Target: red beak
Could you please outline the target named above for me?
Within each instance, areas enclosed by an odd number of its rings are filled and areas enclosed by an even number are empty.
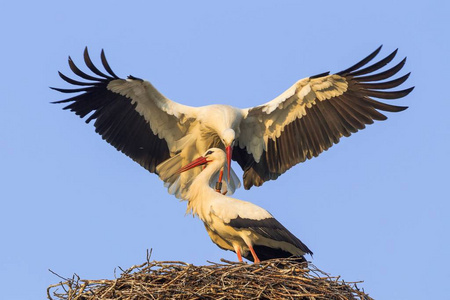
[[[176,173],[179,174],[189,170],[193,168],[198,166],[203,165],[209,162],[205,157],[199,157],[190,163],[185,166],[180,168]]]
[[[230,181],[230,174],[231,166],[232,152],[232,148],[231,146],[227,146],[226,148],[227,164],[227,177],[229,183]]]

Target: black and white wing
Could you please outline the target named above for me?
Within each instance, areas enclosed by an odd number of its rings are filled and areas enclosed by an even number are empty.
[[[195,117],[195,108],[182,105],[168,99],[154,88],[150,82],[130,76],[126,79],[119,78],[111,69],[105,57],[104,51],[101,52],[101,60],[106,73],[99,70],[92,62],[86,48],[84,52],[84,60],[86,65],[94,75],[89,75],[79,69],[69,56],[69,65],[74,74],[87,81],[80,81],[70,78],[59,72],[60,77],[67,82],[78,87],[73,89],[52,88],[63,93],[77,93],[78,95],[53,103],[70,103],[63,108],[70,110],[82,118],[86,117],[86,123],[94,121],[95,130],[103,139],[128,156],[152,173],[156,173],[156,166],[170,157],[172,152],[176,146],[176,141],[185,135],[191,122]]]
[[[384,120],[387,118],[379,111],[398,112],[408,108],[384,103],[373,98],[384,100],[397,99],[408,95],[414,88],[409,88],[401,90],[388,90],[403,84],[408,78],[410,73],[395,79],[390,79],[404,67],[406,58],[385,71],[378,71],[383,67],[391,62],[396,55],[397,50],[381,60],[369,66],[365,67],[381,50],[381,46],[361,61],[348,69],[332,75],[325,73],[300,80],[282,94],[268,103],[252,108],[248,108],[246,117],[240,124],[241,133],[233,151],[233,159],[237,161],[244,171],[244,186],[247,190],[253,186],[260,186],[266,181],[275,179],[293,166],[318,155],[338,142],[343,135],[347,137],[377,120]]]

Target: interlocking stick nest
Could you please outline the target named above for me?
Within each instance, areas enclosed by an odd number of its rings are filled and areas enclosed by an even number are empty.
[[[142,264],[133,266],[125,271],[116,279],[91,280],[81,279],[76,273],[72,278],[48,287],[47,294],[49,299],[87,300],[102,299],[242,299],[337,299],[341,300],[352,299],[359,299],[372,300],[365,292],[357,287],[357,282],[345,282],[338,277],[333,277],[323,272],[313,265],[300,264],[290,259],[280,259],[265,261],[259,264],[249,264],[232,262],[224,260],[220,263],[211,263],[206,266],[198,266],[178,261],[150,261],[147,255],[147,261]]]

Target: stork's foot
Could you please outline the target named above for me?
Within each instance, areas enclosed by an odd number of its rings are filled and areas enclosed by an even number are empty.
[[[237,255],[239,262],[243,263],[242,255],[241,254],[240,249],[237,245],[237,248],[235,245],[234,249],[235,247],[235,252]]]
[[[260,262],[260,261],[255,252],[252,246],[250,245],[249,244],[249,248],[253,257],[254,260],[254,264],[259,264]]]

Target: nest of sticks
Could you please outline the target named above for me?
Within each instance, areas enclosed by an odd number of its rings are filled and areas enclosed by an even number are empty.
[[[250,299],[354,299],[373,299],[357,287],[357,282],[345,282],[338,277],[333,277],[321,271],[311,264],[301,264],[289,259],[280,259],[265,261],[259,264],[253,264],[237,263],[224,260],[220,263],[211,263],[206,266],[196,266],[187,263],[175,261],[149,261],[149,254],[146,262],[123,271],[119,278],[111,280],[85,280],[76,275],[69,279],[63,278],[63,282],[49,286],[47,290],[48,299],[76,299],[80,300],[109,299]]]

